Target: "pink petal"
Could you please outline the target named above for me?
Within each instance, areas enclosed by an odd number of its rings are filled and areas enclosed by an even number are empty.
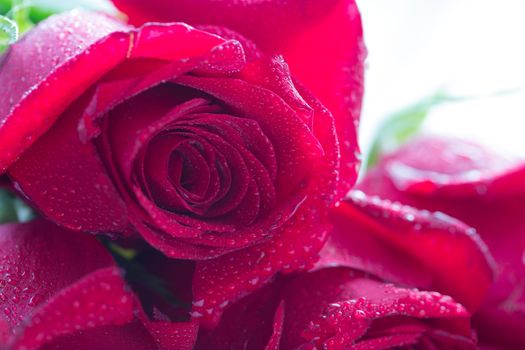
[[[150,334],[138,320],[123,326],[104,326],[76,332],[53,340],[37,349],[40,350],[55,350],[60,349],[91,350],[95,349],[100,350],[112,350],[116,349],[137,350],[157,350],[159,349],[155,344]]]
[[[449,197],[466,197],[479,194],[487,197],[494,196],[501,196],[520,193],[525,193],[525,165],[518,159],[507,158],[491,152],[472,142],[452,138],[424,137],[415,140],[411,143],[383,161],[384,168],[390,178],[394,183],[397,189],[415,194]],[[430,152],[435,157],[427,157]]]

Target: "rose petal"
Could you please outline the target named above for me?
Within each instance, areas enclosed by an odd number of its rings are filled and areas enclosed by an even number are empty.
[[[270,91],[238,79],[221,80],[210,78],[202,78],[183,76],[174,80],[179,84],[201,90],[218,98],[236,111],[239,116],[244,116],[257,121],[267,137],[272,143],[276,153],[277,161],[279,165],[276,186],[278,198],[287,198],[291,192],[296,191],[302,182],[306,180],[304,174],[309,174],[311,170],[311,163],[322,157],[322,149],[304,121],[300,119],[298,113],[282,100],[281,97]]]
[[[30,317],[24,319],[25,327],[16,334],[14,349],[37,349],[43,344],[61,336],[70,334],[78,330],[87,330],[102,326],[119,326],[131,322],[134,316],[133,296],[125,290],[125,286],[119,271],[115,266],[95,271],[73,284],[61,290],[32,313]]]
[[[56,292],[72,284],[93,271],[113,266],[113,261],[111,257],[94,237],[65,230],[43,220],[39,220],[25,224],[0,225],[0,268],[4,273],[1,284],[3,297],[1,301],[4,314],[11,327],[15,327],[24,317],[32,312],[37,307],[53,296]]]
[[[309,268],[317,258],[316,254],[322,246],[326,236],[327,229],[319,215],[324,215],[310,207],[309,203],[305,203],[274,237],[259,245],[254,246],[207,261],[198,262],[194,278],[194,298],[203,302],[193,306],[193,316],[199,318],[203,325],[210,326],[217,323],[225,307],[265,284],[278,272],[290,272],[295,270]]]
[[[0,225],[0,270],[6,272],[1,280],[2,290],[0,304],[7,323],[0,322],[0,337],[12,350],[61,349],[112,349],[123,346],[127,349],[177,350],[182,349],[191,349],[196,339],[198,325],[194,322],[175,323],[151,321],[146,318],[136,298],[128,289],[110,255],[93,236],[68,231],[46,221],[40,220],[24,224]]]
[[[134,23],[141,23],[152,20],[183,21],[192,24],[207,24],[222,26],[235,30],[253,41],[265,52],[282,54],[291,67],[292,74],[304,83],[334,114],[340,140],[344,140],[342,147],[342,161],[343,177],[347,191],[356,179],[355,167],[359,162],[357,150],[356,128],[359,118],[363,88],[363,71],[365,50],[363,43],[360,15],[353,0],[334,0],[318,2],[307,2],[303,0],[271,1],[256,2],[245,0],[236,2],[201,0],[180,0],[176,1],[160,0],[146,3],[136,0],[114,0],[114,3],[128,15]],[[320,66],[323,74],[318,74]],[[342,36],[346,40],[339,40]]]
[[[56,127],[38,141],[38,145],[14,167],[10,174],[16,181],[20,189],[49,218],[69,228],[94,232],[121,232],[127,225],[125,208],[99,161],[92,146],[84,143],[87,133],[93,132],[91,124],[98,113],[112,106],[123,98],[132,96],[140,91],[191,68],[231,73],[243,62],[242,49],[216,36],[193,29],[183,24],[151,24],[135,30],[117,24],[106,16],[72,12],[56,16],[39,26],[17,46],[4,62],[1,73],[10,81],[22,67],[25,75],[30,75],[32,86],[43,85],[18,97],[16,90],[12,97],[15,108],[6,112],[6,120],[0,128],[0,134],[6,129],[10,136],[3,145],[16,148],[16,152],[7,150],[1,154],[13,154],[5,161],[10,164],[38,136],[47,130],[68,106],[94,82],[126,60],[156,60],[153,68],[159,68],[159,60],[166,62],[198,57],[181,68],[169,66],[152,73],[152,67],[143,62],[134,75],[122,81],[122,74],[129,71],[129,67],[121,66],[107,75],[97,87],[88,91],[83,98],[69,108]],[[59,42],[65,46],[61,51],[53,52],[40,63],[16,59],[18,50],[34,49],[33,42],[42,40],[49,42]],[[89,29],[94,25],[121,31],[109,32],[102,30],[96,31],[98,37],[92,38],[93,32],[78,32],[78,38],[62,42],[61,37],[70,35],[81,22]],[[28,124],[26,118],[19,122],[19,114],[40,116]],[[17,141],[21,133],[32,134],[30,141]],[[104,65],[87,64],[104,55]],[[48,61],[52,58],[62,64],[57,68]],[[46,105],[38,104],[31,99],[46,99]],[[87,106],[92,115],[82,112]],[[175,41],[182,45],[164,45]],[[216,47],[221,48],[216,53],[210,52]],[[203,65],[204,58],[210,58],[209,62]],[[77,129],[76,120],[82,116]],[[75,80],[75,86],[66,85]],[[0,155],[0,169],[3,164]],[[76,75],[71,80],[68,75]],[[79,152],[86,157],[78,157]],[[227,57],[231,62],[223,61]],[[71,56],[72,49],[76,55]]]
[[[285,315],[284,310],[284,304],[285,303],[281,302],[278,307],[275,314],[273,322],[273,331],[271,336],[264,350],[279,350],[280,343],[282,335],[284,324],[284,319]]]
[[[295,349],[307,340],[315,344],[320,348],[335,349],[343,349],[352,344],[358,347],[371,348],[360,343],[373,339],[390,347],[406,344],[407,339],[389,335],[389,329],[406,325],[416,325],[408,328],[417,338],[426,337],[439,344],[439,340],[434,337],[434,330],[448,333],[450,337],[465,348],[474,348],[475,343],[470,330],[469,315],[465,309],[450,298],[436,293],[395,287],[367,278],[361,273],[344,268],[334,268],[317,271],[297,278],[286,286],[284,294],[286,313],[282,349]],[[399,335],[398,331],[390,333]]]
[[[245,53],[247,62],[251,62],[259,59],[264,56],[263,52],[257,47],[255,43],[239,33],[226,27],[222,26],[201,24],[194,26],[199,29],[210,33],[215,34],[221,37],[229,40],[233,40],[241,43]]]
[[[180,323],[158,322],[151,323],[146,327],[138,320],[123,326],[106,326],[78,332],[58,338],[43,346],[38,350],[76,349],[74,350],[113,350],[118,348],[129,350],[191,350],[196,339],[197,327],[196,323]]]
[[[476,231],[462,223],[440,212],[432,213],[405,206],[375,197],[369,197],[359,191],[353,191],[349,198],[333,211],[334,230],[324,251],[321,266],[342,265],[361,269],[401,284],[412,285],[441,292],[452,296],[472,311],[477,309],[484,298],[493,280],[493,260]],[[426,275],[431,278],[430,282],[421,277]],[[365,246],[359,246],[359,241],[365,242]],[[357,241],[353,242],[353,237],[357,237]]]
[[[199,350],[209,349],[224,350],[230,349],[277,350],[280,339],[284,318],[284,306],[280,301],[278,293],[279,288],[273,285],[264,288],[250,295],[228,308],[218,325],[212,329],[202,329],[200,333],[196,349]],[[196,300],[193,304],[200,304],[201,300]]]
[[[37,349],[40,350],[53,350],[64,349],[87,350],[112,350],[116,349],[137,350],[158,350],[150,334],[138,320],[123,326],[103,326],[81,331],[57,338]]]
[[[472,142],[451,138],[425,137],[414,140],[410,145],[399,150],[395,155],[384,160],[384,168],[398,190],[420,195],[446,197],[467,197],[479,194],[486,197],[512,195],[525,192],[525,166],[522,161],[505,157],[492,153]],[[427,157],[430,152],[435,157]]]
[[[41,220],[25,224],[0,225],[1,239],[2,270],[7,272],[5,281],[8,282],[3,288],[2,308],[14,332],[10,341],[14,349],[24,348],[33,349],[57,337],[79,330],[108,325],[121,325],[133,319],[133,302],[132,295],[124,289],[124,283],[111,257],[94,237],[64,230],[48,222]]]
[[[46,131],[74,99],[78,97],[95,81],[125,58],[131,38],[123,32],[129,31],[129,27],[106,16],[80,11],[73,11],[55,16],[39,25],[13,46],[3,58],[0,73],[0,79],[5,83],[10,85],[9,93],[2,93],[0,97],[0,138],[2,142],[0,150],[0,172],[4,171],[15,159],[41,135]],[[92,65],[93,59],[100,62],[96,65]]]
[[[480,146],[472,143],[450,138],[429,137],[413,141],[397,152],[383,159],[365,178],[359,187],[369,193],[430,210],[440,210],[461,220],[476,229],[489,248],[497,263],[497,278],[475,318],[481,340],[498,345],[519,348],[525,346],[525,337],[522,332],[514,331],[525,327],[525,268],[522,261],[525,250],[524,222],[522,216],[524,199],[523,184],[524,169],[523,162],[507,159],[487,151]],[[405,167],[405,163],[415,171],[404,174],[400,181],[399,173],[388,171],[399,164]],[[429,162],[423,155],[433,153],[433,161]],[[408,184],[407,189],[399,184]],[[469,173],[478,175],[469,177]]]
[[[80,141],[77,131],[78,116],[82,113],[89,98],[82,98],[71,106],[62,116],[51,130],[37,141],[32,149],[25,153],[9,170],[9,174],[17,189],[34,204],[49,219],[71,229],[102,233],[112,233],[124,231],[128,225],[126,208],[112,182],[108,176],[93,144],[89,143],[85,144]]]
[[[147,328],[155,341],[158,350],[190,350],[194,349],[198,331],[198,323],[194,322],[182,322],[178,323],[170,322],[152,322],[147,324]]]

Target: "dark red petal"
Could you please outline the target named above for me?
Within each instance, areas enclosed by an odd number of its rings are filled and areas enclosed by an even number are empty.
[[[159,350],[151,336],[139,321],[135,321],[122,326],[103,326],[76,332],[54,339],[37,349],[40,350],[67,350],[71,349],[80,350],[113,350],[117,349],[136,350]]]
[[[496,155],[472,143],[454,139],[431,137],[413,141],[397,152],[383,159],[378,166],[367,175],[359,187],[369,193],[396,200],[421,208],[442,211],[459,219],[476,229],[489,248],[497,263],[497,279],[491,288],[488,296],[474,318],[481,340],[502,346],[520,348],[525,346],[525,334],[516,330],[525,328],[525,266],[522,261],[525,248],[523,209],[525,198],[523,190],[524,178],[523,163]],[[416,170],[405,174],[400,182],[399,174],[388,169],[406,165]],[[428,161],[424,154],[433,153],[432,161]],[[407,190],[399,184],[408,184]],[[478,175],[473,177],[469,173]]]
[[[55,295],[58,291],[69,286],[93,271],[113,266],[113,261],[111,257],[94,237],[87,235],[68,231],[58,227],[46,221],[40,220],[25,224],[0,225],[0,268],[3,273],[3,277],[1,281],[2,295],[1,303],[3,314],[11,327],[15,327],[23,319],[37,308]]]
[[[317,176],[322,179],[319,184],[325,187],[317,190],[323,193],[323,197],[329,204],[345,195],[349,189],[344,186],[336,196],[331,197],[340,178],[340,148],[337,140],[335,124],[332,114],[321,104],[317,98],[300,83],[291,78],[287,63],[279,56],[249,62],[239,74],[244,80],[275,92],[292,107],[314,135],[323,149],[322,165],[311,164],[316,170]],[[346,179],[350,174],[345,173]]]
[[[312,120],[313,110],[303,99],[296,89],[293,82],[288,65],[281,56],[269,56],[258,60],[248,63],[238,75],[242,79],[247,82],[254,84],[274,92],[282,98],[287,104],[291,106],[311,130],[312,128]],[[330,124],[324,127],[330,128]]]
[[[458,338],[458,344],[468,344],[463,348],[474,348],[474,340],[471,335],[468,312],[449,297],[444,296],[439,293],[400,288],[367,278],[361,273],[345,268],[333,268],[322,270],[298,277],[287,285],[284,293],[285,307],[285,324],[282,349],[295,349],[306,342],[311,342],[320,348],[333,349],[344,349],[351,345],[361,346],[366,349],[371,347],[361,343],[376,339],[378,343],[384,342],[391,347],[405,344],[408,338],[392,337],[391,334],[400,334],[392,330],[404,326],[416,336],[433,338],[434,330],[449,333],[453,339]]]
[[[319,179],[313,192],[324,201],[331,205],[345,196],[348,192],[348,184],[353,181],[349,178],[357,175],[359,166],[358,162],[354,164],[354,174],[350,174],[350,170],[346,171],[341,171],[342,166],[341,161],[341,151],[339,142],[343,142],[343,140],[338,140],[336,135],[335,124],[332,114],[327,108],[323,106],[315,96],[298,82],[294,81],[295,86],[299,93],[313,110],[313,123],[312,128],[314,134],[322,146],[324,151],[323,164],[316,166],[316,174]],[[354,146],[354,152],[358,152],[358,147],[356,143]],[[343,180],[343,176],[346,176],[346,180]]]
[[[2,142],[0,149],[0,172],[5,171],[27,147],[52,126],[54,122],[73,100],[80,96],[95,81],[125,58],[130,45],[129,27],[108,17],[90,12],[74,11],[51,17],[39,25],[11,48],[2,59],[0,67],[0,80],[10,86],[9,93],[0,93],[0,138]],[[97,61],[96,65],[91,63]]]
[[[146,91],[135,97],[121,104],[109,113],[108,120],[108,126],[104,136],[109,144],[113,158],[121,174],[129,181],[132,175],[133,163],[141,149],[148,143],[155,134],[163,130],[170,123],[185,115],[206,107],[209,103],[204,99],[197,96],[191,99],[190,91],[176,87],[172,84],[162,84]],[[190,97],[188,101],[184,101],[186,97]]]
[[[235,350],[239,349],[262,350],[278,350],[284,319],[284,306],[279,297],[280,286],[271,284],[249,295],[233,305],[227,308],[219,324],[215,327],[211,329],[201,329],[196,349],[201,350],[213,349],[216,350]],[[203,301],[196,300],[193,302],[199,304]]]
[[[29,317],[24,317],[24,328],[15,332],[14,349],[35,349],[48,342],[63,335],[67,335],[79,330],[87,330],[102,326],[118,326],[126,324],[132,321],[134,317],[134,302],[133,295],[127,292],[119,270],[114,266],[92,272],[77,282],[61,290],[34,311]]]
[[[137,320],[123,326],[104,326],[77,332],[56,339],[39,348],[39,350],[55,350],[62,349],[67,350],[71,349],[80,350],[113,350],[117,349],[134,350],[191,350],[196,339],[197,327],[196,323],[182,323],[154,322],[150,323],[146,326]]]
[[[195,344],[199,327],[197,322],[181,322],[177,323],[173,322],[150,322],[145,325],[157,345],[156,349],[161,350],[192,350]]]
[[[187,242],[183,239],[177,238],[165,232],[146,225],[141,219],[141,212],[136,212],[137,219],[132,220],[134,227],[140,234],[142,238],[152,246],[159,250],[166,255],[172,258],[197,260],[202,259],[208,259],[219,256],[225,253],[224,248],[212,248],[205,246],[192,244]],[[180,234],[185,234],[190,235],[194,233],[198,235],[200,231],[193,229],[189,229],[186,227],[175,222],[166,222],[166,226],[161,225],[161,229],[170,225],[172,230],[180,230]]]
[[[279,350],[284,324],[285,311],[284,306],[284,302],[281,302],[278,307],[275,314],[273,322],[273,331],[271,336],[264,350]]]
[[[26,197],[49,219],[73,230],[103,233],[121,232],[125,230],[128,224],[127,219],[127,211],[124,203],[107,174],[94,145],[90,143],[82,143],[77,134],[78,119],[85,107],[89,99],[88,95],[74,103],[61,117],[50,131],[40,138],[29,151],[24,154],[9,170],[9,174],[18,190]]]
[[[209,25],[204,24],[195,26],[197,29],[217,35],[225,39],[232,40],[239,42],[242,46],[244,50],[246,56],[246,60],[249,62],[262,58],[264,54],[256,45],[254,42],[248,39],[239,33],[232,30],[226,27],[213,25]]]
[[[85,33],[79,31],[78,36],[84,44],[80,45],[76,36],[70,35],[81,22],[87,29],[96,24],[102,28],[116,26],[115,22],[106,16],[73,12],[53,17],[36,28],[22,42],[24,46],[14,50],[3,63],[1,74],[8,74],[5,79],[14,79],[14,74],[22,69],[33,81],[31,86],[42,85],[19,97],[15,94],[12,98],[17,107],[6,112],[6,121],[0,129],[0,134],[7,128],[14,128],[4,144],[17,149],[16,158],[28,144],[22,144],[15,140],[21,133],[17,128],[32,128],[31,142],[47,130],[66,108],[98,78],[126,60],[144,60],[133,66],[138,69],[129,75],[129,67],[123,64],[107,75],[100,85],[88,91],[83,98],[67,110],[66,115],[62,114],[60,123],[39,141],[38,147],[34,147],[11,172],[23,193],[49,218],[70,228],[96,232],[111,232],[122,231],[127,224],[125,207],[103,168],[91,144],[85,144],[93,133],[93,121],[100,113],[140,91],[192,68],[216,73],[237,71],[244,61],[242,51],[239,45],[181,24],[151,24],[135,30],[124,26],[118,27],[121,31],[112,33],[97,31],[101,36],[94,39]],[[61,51],[49,53],[60,65],[58,69],[44,58],[41,65],[38,60],[30,64],[21,59],[16,62],[17,52],[28,45],[32,51],[37,45],[30,46],[36,41],[60,42],[49,47],[51,51],[63,44],[75,45],[73,49],[67,46]],[[38,120],[20,119],[19,114],[40,116]],[[98,61],[100,56],[104,56],[104,65],[94,65],[86,62]],[[63,36],[76,37],[71,42],[59,40]],[[74,87],[64,85],[71,81],[77,81]],[[152,66],[145,63],[153,59],[157,60]],[[178,60],[194,58],[184,64]],[[170,65],[158,63],[171,61],[176,61]],[[37,71],[32,75],[35,67],[39,67]],[[70,57],[72,50],[76,55]],[[31,101],[38,98],[38,103]],[[170,45],[176,41],[178,45]]]
[[[168,350],[191,349],[195,341],[198,327],[195,322],[177,323],[149,321],[143,313],[137,299],[128,289],[110,255],[93,236],[67,231],[41,219],[27,224],[0,225],[0,255],[4,257],[0,262],[0,270],[4,272],[0,305],[7,323],[0,322],[0,336],[12,350],[63,349],[113,349],[123,346],[127,349],[146,350]]]
[[[79,127],[79,132],[84,140],[97,135],[97,131],[94,121],[121,103],[152,87],[191,70],[196,74],[205,74],[213,76],[228,76],[240,70],[245,64],[243,49],[238,41],[225,41],[218,37],[191,28],[180,23],[168,25],[152,24],[142,28],[140,39],[136,39],[135,50],[132,57],[121,64],[103,77],[97,84],[96,93],[89,107],[85,112]],[[163,46],[165,41],[179,41],[181,45],[187,45],[187,47],[173,47],[170,51],[157,54],[157,50],[145,51],[140,47],[155,45]],[[179,91],[180,95],[176,101],[193,98],[197,96]],[[143,40],[152,40],[153,43],[144,44]],[[200,47],[195,47],[195,43],[199,43]]]
[[[183,76],[174,80],[178,83],[201,90],[218,98],[236,111],[240,115],[256,121],[273,145],[279,166],[276,187],[279,198],[285,198],[298,189],[301,183],[306,180],[305,175],[312,171],[311,164],[322,156],[322,148],[304,121],[295,110],[283,101],[281,97],[273,92],[239,79],[226,79],[200,78],[188,76]]]
[[[316,254],[322,246],[326,235],[327,227],[321,223],[320,212],[314,209],[316,204],[307,201],[299,209],[295,215],[269,240],[261,244],[251,247],[210,260],[198,262],[194,278],[194,299],[202,302],[193,305],[193,317],[201,319],[204,325],[210,326],[217,323],[225,307],[265,284],[278,272],[288,272],[311,267],[317,258]]]
[[[269,1],[256,2],[245,0],[236,2],[203,0],[154,0],[147,3],[137,0],[114,0],[115,4],[131,17],[132,22],[141,23],[152,20],[173,21],[183,21],[192,24],[208,24],[222,26],[235,30],[256,43],[264,52],[282,54],[291,67],[292,74],[301,80],[334,114],[339,137],[342,143],[342,153],[343,177],[348,191],[356,177],[355,167],[358,162],[356,155],[356,129],[359,118],[363,88],[363,68],[365,52],[363,42],[360,15],[353,0],[335,0],[308,2],[303,0]]]
[[[334,209],[332,218],[335,228],[323,253],[322,266],[341,265],[361,269],[401,284],[412,285],[441,292],[450,295],[473,311],[477,309],[484,298],[493,280],[493,269],[494,263],[485,246],[474,229],[440,212],[432,213],[374,197],[369,197],[359,191],[355,191],[338,207]],[[430,280],[425,282],[424,275],[429,276]],[[359,246],[359,242],[364,242],[364,246]]]
[[[338,208],[332,211],[331,216],[332,229],[328,237],[327,242],[320,253],[320,259],[316,265],[318,269],[333,266],[344,266],[367,272],[389,281],[411,286],[416,286],[422,288],[430,288],[433,280],[427,268],[423,267],[414,256],[394,246],[380,236],[377,236],[371,228],[364,226],[345,213],[345,209],[349,204],[342,202],[343,208]]]
[[[13,349],[34,349],[55,338],[80,330],[90,329],[98,326],[121,325],[130,322],[133,318],[133,297],[125,288],[123,280],[110,255],[94,237],[65,230],[45,221],[40,220],[25,224],[0,225],[0,239],[1,270],[5,271],[1,307],[13,331],[10,341]]]

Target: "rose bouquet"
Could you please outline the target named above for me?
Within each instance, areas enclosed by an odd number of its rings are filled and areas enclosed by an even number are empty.
[[[86,10],[67,11],[52,15],[24,13],[40,22],[7,48],[0,58],[0,184],[4,189],[0,217],[16,217],[0,227],[0,349],[20,350],[83,349],[382,349],[390,348],[471,349],[477,346],[519,348],[525,346],[524,263],[525,242],[520,214],[525,187],[525,167],[462,140],[423,137],[386,156],[354,187],[361,160],[356,137],[362,99],[365,52],[360,16],[354,0],[304,1],[119,0],[114,3],[128,19]],[[5,17],[6,29],[14,23]]]

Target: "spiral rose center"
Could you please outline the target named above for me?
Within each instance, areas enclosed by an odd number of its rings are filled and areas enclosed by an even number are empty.
[[[159,119],[164,123],[149,135],[134,160],[134,176],[143,193],[159,207],[166,211],[224,223],[251,223],[272,209],[276,200],[275,187],[274,183],[277,169],[274,148],[256,121],[231,115],[214,103],[202,98],[194,98],[179,104]]]

